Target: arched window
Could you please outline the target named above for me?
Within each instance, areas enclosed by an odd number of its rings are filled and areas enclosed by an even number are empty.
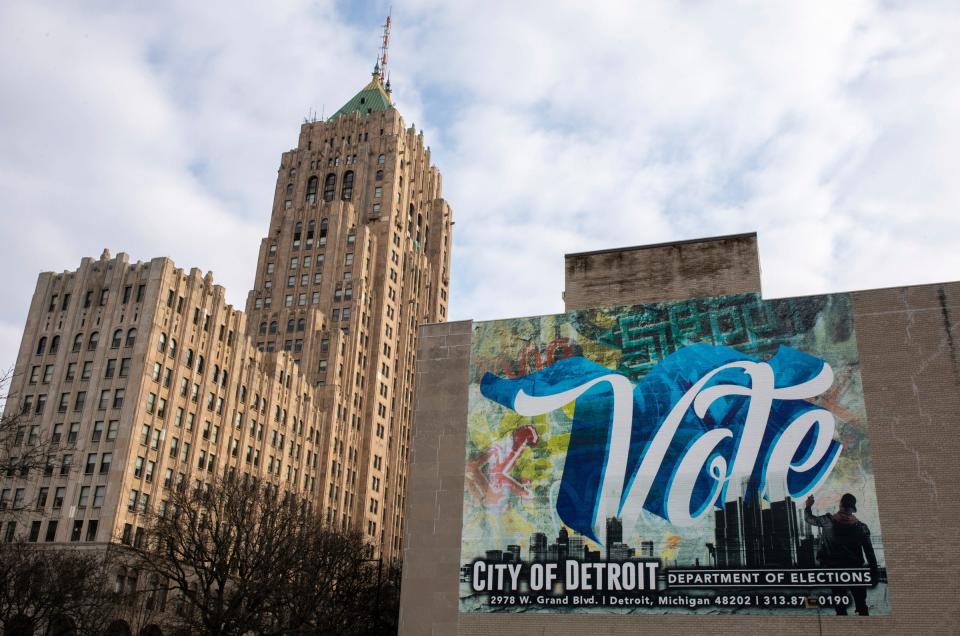
[[[221,385],[226,386],[228,383],[228,373],[225,369],[222,374],[222,378]]]
[[[295,327],[295,321],[292,317],[288,320],[287,327],[287,331],[290,332],[294,331]]]
[[[315,220],[310,220],[307,225],[306,246],[307,249],[313,248],[312,247],[314,239],[315,225]]]
[[[47,342],[47,338],[45,336],[40,338],[37,346],[36,355],[40,355],[44,354],[46,347]]]
[[[213,375],[212,380],[215,385],[219,380],[219,376],[220,372],[219,365],[215,364],[213,372]]]
[[[276,334],[278,330],[278,323],[275,321],[271,321],[269,327],[269,333],[272,334]]]
[[[301,243],[302,229],[302,222],[297,222],[294,227],[293,244],[293,249],[299,249]]]
[[[319,180],[317,176],[311,176],[308,180],[306,194],[306,201],[309,203],[316,203]]]
[[[327,202],[332,201],[334,197],[336,181],[336,176],[332,172],[326,176],[324,185],[323,200]]]
[[[200,355],[198,357],[197,369],[196,369],[198,373],[203,373],[205,364],[204,356]]]
[[[328,222],[326,218],[321,220],[319,232],[319,239],[318,243],[321,247],[326,244],[326,240],[328,229]],[[319,256],[318,259],[319,262]]]
[[[159,333],[158,346],[158,351],[162,354],[166,352],[166,348],[167,336],[164,332]]]
[[[291,183],[286,186],[286,193],[287,195],[291,195],[293,192],[293,184]]]
[[[169,347],[169,357],[174,358],[176,357],[177,345],[177,341],[171,337]]]
[[[377,170],[375,174],[375,180],[378,181],[382,181],[384,175],[383,170]]]
[[[194,357],[194,353],[192,349],[188,349],[187,355],[185,361],[185,366],[192,368]]]
[[[422,219],[422,215],[418,213],[417,217],[416,234],[416,240],[419,241],[421,236]]]
[[[384,154],[380,154],[377,159],[377,164],[382,165],[385,163],[385,156]]]
[[[82,346],[83,338],[82,334],[78,333],[75,337],[73,342],[72,349],[73,352],[77,352],[81,350]]]
[[[123,333],[122,329],[117,329],[113,334],[111,342],[111,349],[119,349],[121,345]]]
[[[262,321],[259,326],[258,333],[260,335],[265,335],[267,330],[267,325],[266,321]]]
[[[409,207],[408,213],[408,217],[407,230],[408,235],[413,235],[413,218],[415,210],[412,202]]]
[[[354,171],[347,171],[344,175],[341,193],[341,200],[351,200],[354,180]]]
[[[297,332],[301,332],[305,330],[305,320],[306,319],[300,318],[297,323]]]
[[[126,337],[125,346],[128,348],[133,346],[136,339],[137,331],[135,328],[131,328],[127,333]]]
[[[91,333],[88,342],[88,350],[95,350],[98,344],[99,338],[99,333],[95,331],[95,332]]]
[[[52,354],[56,354],[59,348],[60,338],[58,334],[51,339],[49,353]]]

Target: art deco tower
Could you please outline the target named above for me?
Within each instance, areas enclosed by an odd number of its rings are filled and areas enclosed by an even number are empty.
[[[452,211],[441,195],[441,177],[419,132],[406,125],[392,102],[390,87],[378,64],[369,83],[328,120],[303,123],[296,147],[282,154],[269,229],[261,244],[254,286],[247,299],[247,332],[267,358],[289,351],[316,390],[317,407],[325,416],[326,428],[321,456],[323,482],[320,500],[325,520],[340,527],[361,528],[386,559],[400,556],[405,486],[412,420],[417,329],[423,324],[447,319]]]

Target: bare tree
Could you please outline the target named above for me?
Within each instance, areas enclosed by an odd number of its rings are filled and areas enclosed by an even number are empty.
[[[274,601],[278,605],[273,613],[283,618],[280,632],[286,634],[335,634],[349,636],[390,633],[385,627],[390,623],[388,607],[383,604],[388,599],[381,589],[388,575],[381,560],[371,558],[371,547],[358,531],[342,532],[313,522],[300,537],[299,559],[290,575],[286,585],[278,589]]]
[[[107,589],[105,553],[53,550],[19,542],[0,544],[0,623],[6,633],[58,633],[69,630],[81,634],[101,634],[113,609],[113,599]]]
[[[165,580],[182,605],[180,620],[185,628],[214,635],[269,631],[276,620],[271,611],[271,599],[287,580],[299,557],[297,553],[298,537],[309,520],[306,508],[291,497],[284,501],[276,496],[274,488],[256,480],[224,479],[201,488],[173,493],[164,514],[152,514],[141,545],[134,548],[141,570]]]

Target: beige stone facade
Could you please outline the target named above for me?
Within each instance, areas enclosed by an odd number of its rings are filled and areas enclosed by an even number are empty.
[[[167,258],[131,263],[125,254],[84,260],[77,271],[41,274],[32,300],[6,410],[26,409],[23,444],[53,442],[54,448],[47,470],[0,477],[1,506],[9,513],[2,530],[32,541],[65,544],[137,543],[145,510],[165,507],[170,488],[195,486],[228,473],[256,475],[275,485],[278,496],[293,492],[309,501],[319,517],[340,527],[363,529],[378,554],[389,560],[400,555],[418,325],[447,319],[452,212],[441,196],[441,178],[419,133],[406,126],[377,77],[334,119],[303,124],[297,147],[282,155],[269,228],[263,241],[245,313],[230,306],[210,274],[179,269]]]
[[[960,453],[960,439],[953,430],[960,408],[960,355],[956,344],[960,323],[960,282],[948,283],[852,292],[852,306],[888,575],[891,615],[880,617],[836,617],[832,611],[801,616],[564,614],[508,613],[459,613],[460,538],[463,508],[471,321],[426,326],[421,330],[416,411],[407,515],[408,531],[404,563],[400,633],[404,635],[532,635],[744,633],[811,634],[954,634],[960,621],[956,571],[960,557],[960,504],[952,495],[960,486],[956,458]],[[567,309],[633,304],[699,296],[759,291],[759,268],[755,235],[738,236],[567,256]]]

